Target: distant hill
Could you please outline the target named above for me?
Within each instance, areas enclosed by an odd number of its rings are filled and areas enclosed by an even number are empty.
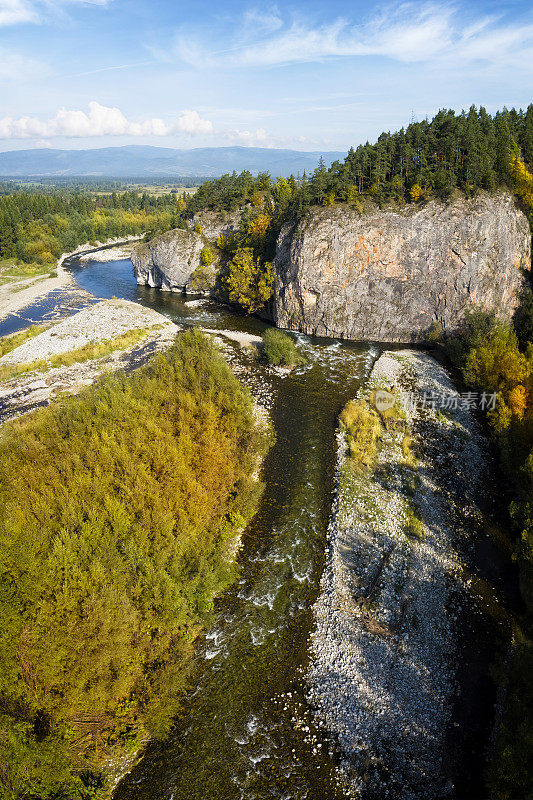
[[[248,170],[254,174],[267,170],[274,176],[313,172],[322,154],[327,167],[335,160],[344,158],[344,152],[307,152],[291,150],[244,147],[224,147],[180,149],[133,145],[128,146],[81,150],[34,149],[12,151],[0,153],[0,177],[42,176],[87,176],[124,177],[195,176],[216,177],[228,172]]]

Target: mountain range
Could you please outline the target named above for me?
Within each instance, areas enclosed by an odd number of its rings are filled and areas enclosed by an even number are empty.
[[[138,177],[191,176],[214,177],[230,172],[248,170],[254,174],[264,171],[270,172],[273,176],[308,173],[314,171],[321,155],[328,167],[335,159],[342,159],[345,154],[340,152],[307,152],[294,150],[246,147],[220,147],[185,149],[177,149],[138,145],[81,150],[39,149],[17,150],[0,153],[0,175],[4,177],[51,176]]]

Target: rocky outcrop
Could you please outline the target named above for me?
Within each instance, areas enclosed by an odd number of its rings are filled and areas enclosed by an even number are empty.
[[[185,291],[193,274],[200,264],[200,255],[205,243],[201,235],[193,230],[176,229],[157,236],[148,242],[137,245],[132,254],[132,261],[136,278],[138,284],[162,289],[168,291]]]
[[[192,220],[192,225],[200,225],[203,235],[208,239],[214,242],[221,235],[227,235],[237,232],[240,226],[242,214],[242,209],[234,212],[223,212],[207,211],[201,212],[195,215]]]
[[[447,204],[434,201],[422,207],[411,205],[400,211],[374,210],[362,215],[346,206],[312,209],[300,223],[285,226],[280,234],[275,262],[277,279],[273,309],[274,321],[278,326],[317,335],[362,340],[397,341],[422,341],[432,322],[439,322],[446,331],[456,328],[469,305],[474,304],[508,316],[517,304],[517,293],[524,282],[519,268],[531,268],[531,236],[527,219],[506,192],[491,195],[485,194]]]
[[[218,270],[216,240],[221,234],[228,235],[237,230],[240,224],[241,212],[228,213],[207,211],[197,214],[190,222],[189,229],[174,229],[137,246],[133,251],[132,260],[134,271],[138,284],[173,292],[199,293],[203,294],[212,292]],[[216,258],[211,265],[206,266],[201,263],[201,252],[204,247],[208,247]]]

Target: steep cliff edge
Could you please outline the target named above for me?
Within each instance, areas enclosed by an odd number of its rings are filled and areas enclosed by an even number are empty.
[[[206,212],[195,215],[188,229],[177,229],[171,230],[137,246],[132,253],[132,261],[137,284],[174,292],[208,293],[213,289],[218,269],[216,243],[218,236],[236,231],[240,222],[240,211],[233,214],[224,214],[213,212]],[[216,258],[210,265],[202,264],[201,255],[203,248],[208,248]]]
[[[472,303],[508,316],[516,306],[518,292],[524,280],[518,268],[531,268],[531,235],[527,220],[508,193],[500,192],[445,204],[434,201],[422,207],[408,206],[402,211],[375,210],[363,215],[345,206],[312,209],[299,224],[285,226],[279,236],[275,264],[277,277],[273,309],[274,321],[278,326],[317,335],[364,340],[399,341],[421,341],[432,322],[439,321],[446,330],[453,330],[461,320],[467,307]]]

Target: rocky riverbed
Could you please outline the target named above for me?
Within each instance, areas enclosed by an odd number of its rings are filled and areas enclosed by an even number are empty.
[[[172,321],[155,311],[125,300],[105,300],[90,306],[52,326],[33,338],[29,339],[0,359],[0,368],[4,365],[29,365],[38,364],[38,368],[13,379],[0,383],[0,423],[48,404],[64,392],[75,393],[91,383],[102,373],[119,369],[130,371],[143,365],[154,355],[167,349],[172,343],[179,329]],[[137,330],[142,334],[140,340],[125,348],[119,348],[102,357],[85,360],[62,366],[50,368],[54,357],[72,353],[89,344],[111,341],[122,335]]]
[[[450,732],[456,725],[453,706],[458,694],[455,666],[463,656],[459,651],[461,609],[477,602],[463,557],[469,537],[482,535],[480,509],[485,468],[489,460],[485,440],[472,413],[464,407],[446,371],[428,355],[407,351],[383,353],[372,371],[369,388],[391,389],[402,405],[417,457],[407,463],[402,431],[386,430],[375,468],[368,472],[351,467],[343,432],[338,434],[337,490],[329,529],[326,563],[314,612],[316,627],[311,638],[311,663],[307,674],[308,696],[322,725],[337,738],[345,755],[342,768],[356,797],[404,800],[455,797],[454,765],[449,746]],[[444,412],[422,401],[424,397],[454,397]],[[428,458],[424,442],[439,444]],[[409,526],[414,515],[418,520],[415,536]]]

